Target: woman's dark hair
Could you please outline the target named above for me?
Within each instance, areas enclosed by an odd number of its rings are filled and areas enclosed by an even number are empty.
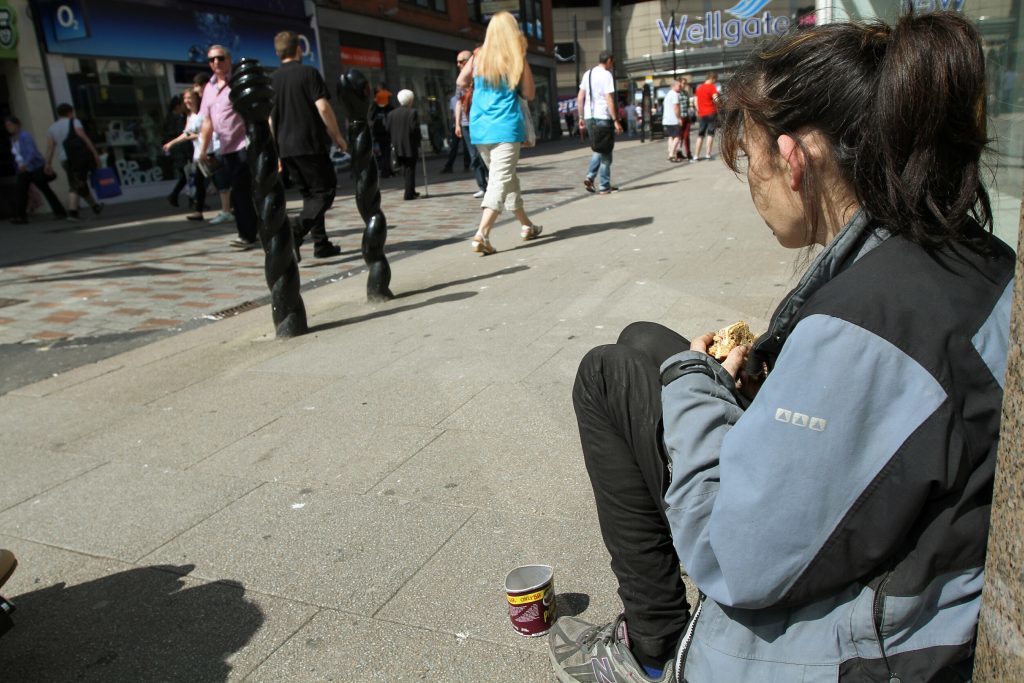
[[[21,122],[17,117],[13,115],[9,115],[4,118],[5,123],[9,123],[21,127]]]
[[[795,138],[812,129],[824,134],[831,146],[832,159],[867,214],[890,231],[927,246],[936,246],[958,237],[972,219],[991,229],[991,202],[981,181],[980,158],[986,147],[985,68],[979,33],[964,17],[954,11],[905,15],[892,28],[881,22],[828,24],[787,34],[756,50],[729,82],[723,99],[722,154],[729,167],[738,172],[745,125],[761,127],[776,155],[775,140],[784,133]],[[806,172],[803,180],[804,200],[812,237],[817,231],[814,209],[824,190],[818,173]]]
[[[67,103],[62,103],[57,106],[56,111],[59,116],[66,116],[73,111],[73,106]]]

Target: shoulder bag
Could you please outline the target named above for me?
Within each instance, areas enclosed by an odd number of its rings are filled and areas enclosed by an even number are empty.
[[[69,168],[77,173],[87,173],[93,169],[93,165],[94,159],[85,142],[76,132],[74,128],[74,118],[69,119],[69,131],[63,143],[65,154]]]

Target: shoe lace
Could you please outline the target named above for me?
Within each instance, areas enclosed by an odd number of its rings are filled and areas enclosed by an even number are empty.
[[[626,629],[624,614],[620,614],[615,620],[606,624],[592,627],[583,632],[580,637],[580,644],[588,649],[598,642],[608,645],[616,641],[622,641],[628,647],[628,637]]]

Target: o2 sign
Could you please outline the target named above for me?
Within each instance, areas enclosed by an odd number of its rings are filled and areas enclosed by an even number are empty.
[[[86,38],[89,34],[83,9],[81,3],[75,0],[65,0],[67,1],[54,4],[53,26],[55,39],[59,41],[72,40]]]

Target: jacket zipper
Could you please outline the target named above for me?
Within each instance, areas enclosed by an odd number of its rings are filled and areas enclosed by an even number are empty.
[[[892,571],[888,571],[879,584],[874,597],[872,613],[876,637],[878,641],[880,652],[885,666],[889,674],[888,683],[901,683],[901,679],[891,668],[886,654],[882,632],[884,617],[884,607],[883,603],[885,598],[884,589],[891,577]]]
[[[677,654],[675,668],[675,680],[679,683],[684,683],[683,672],[689,649],[691,645],[698,619],[699,619],[706,596],[701,592],[697,606],[681,641]]]

